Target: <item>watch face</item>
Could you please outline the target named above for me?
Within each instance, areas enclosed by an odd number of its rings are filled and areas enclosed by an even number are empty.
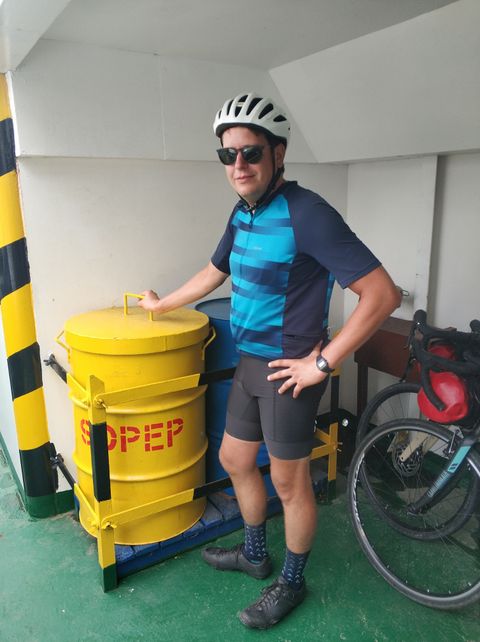
[[[328,363],[325,358],[321,357],[318,357],[316,363],[318,369],[323,372],[329,372],[330,370]]]

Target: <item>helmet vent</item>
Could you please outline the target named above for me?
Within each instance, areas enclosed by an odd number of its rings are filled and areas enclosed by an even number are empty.
[[[263,99],[259,98],[255,98],[253,99],[252,99],[249,106],[248,106],[246,114],[249,115],[257,104]]]
[[[259,119],[261,119],[264,117],[273,110],[273,106],[270,102],[268,105],[266,105],[259,115]]]
[[[283,115],[277,115],[274,119],[273,118],[274,122],[283,122],[287,120]]]
[[[237,103],[235,107],[235,112],[234,114],[236,118],[241,112],[248,97],[248,95],[243,95],[237,99]],[[230,105],[229,108],[230,110]]]

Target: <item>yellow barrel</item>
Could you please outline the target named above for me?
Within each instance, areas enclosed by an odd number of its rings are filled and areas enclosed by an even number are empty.
[[[204,395],[206,386],[107,407],[107,427],[113,513],[142,505],[205,483],[205,454],[207,447],[205,428]],[[81,314],[68,320],[64,330],[73,377],[83,388],[90,374],[104,381],[106,393],[202,372],[204,368],[204,343],[209,331],[207,315],[194,310],[182,308],[150,320],[146,312],[136,306],[130,309],[114,308]],[[150,517],[136,520],[115,529],[115,542],[119,544],[145,544],[161,541],[177,535],[191,527],[203,514],[206,500],[202,498],[181,506],[169,509]],[[93,487],[88,413],[86,405],[72,386],[69,395],[74,405],[75,439],[74,461],[77,467],[79,487],[93,506]],[[80,522],[90,534],[95,535],[95,530],[80,510]]]

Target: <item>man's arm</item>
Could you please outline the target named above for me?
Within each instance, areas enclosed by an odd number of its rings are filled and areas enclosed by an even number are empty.
[[[387,317],[400,305],[401,297],[399,291],[383,267],[378,267],[365,276],[350,284],[349,289],[359,296],[359,300],[353,312],[342,329],[322,351],[319,345],[306,357],[299,359],[282,359],[269,362],[269,367],[279,367],[283,369],[268,376],[268,380],[286,379],[279,389],[279,393],[283,393],[293,386],[293,396],[297,397],[303,388],[320,383],[328,375],[319,371],[316,365],[316,358],[321,352],[332,368],[339,366],[345,358],[358,349],[380,326]]]
[[[210,260],[207,266],[200,271],[178,289],[167,295],[161,298],[152,290],[142,292],[144,298],[139,301],[138,305],[146,310],[159,313],[164,313],[170,311],[197,300],[205,296],[223,284],[229,275],[217,269]]]

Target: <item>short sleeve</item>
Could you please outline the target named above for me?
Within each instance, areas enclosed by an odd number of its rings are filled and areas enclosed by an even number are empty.
[[[211,262],[217,269],[226,274],[230,274],[230,267],[229,263],[230,255],[233,245],[233,234],[232,223],[233,213],[228,222],[224,233],[218,244],[218,245],[211,258]]]
[[[343,289],[352,283],[381,265],[380,261],[374,255],[349,227],[338,212],[318,195],[306,190],[303,199],[297,200],[292,210],[292,219],[298,251],[312,257],[321,265],[331,272]]]

